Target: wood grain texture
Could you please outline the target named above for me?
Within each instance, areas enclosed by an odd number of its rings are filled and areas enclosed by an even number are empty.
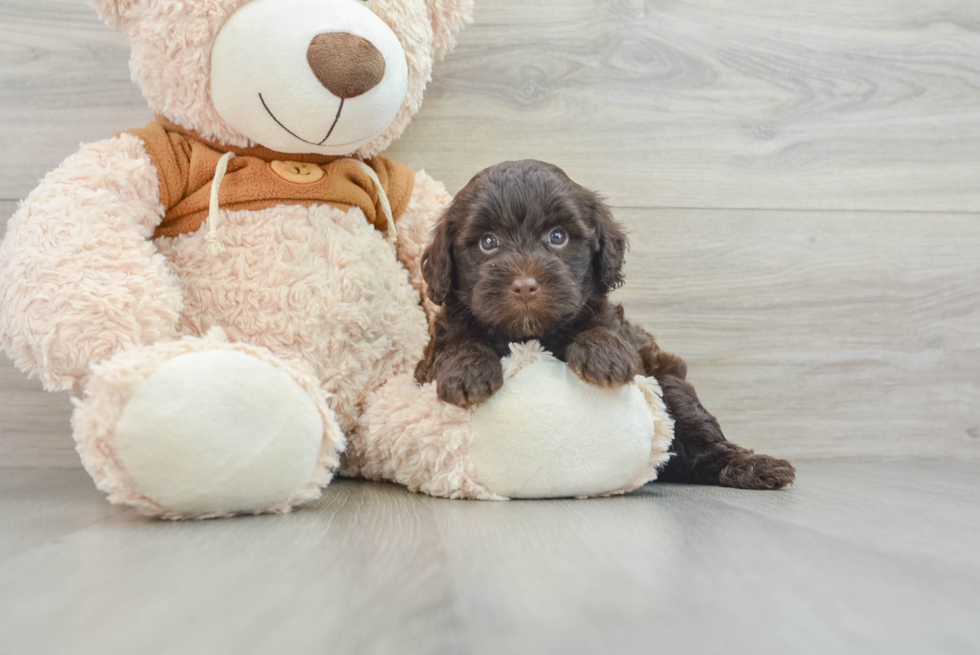
[[[625,497],[579,501],[458,502],[413,495],[395,486],[341,480],[331,486],[316,505],[288,516],[177,523],[151,522],[107,506],[81,471],[7,470],[0,479],[0,596],[0,648],[3,652],[142,653],[405,653],[458,655],[531,652],[546,654],[661,652],[690,653],[971,653],[980,648],[976,609],[980,603],[980,504],[975,493],[980,473],[970,462],[802,461],[797,486],[781,492],[736,492],[725,489],[653,484]]]
[[[392,153],[458,188],[477,170],[501,160],[529,157],[551,161],[609,196],[615,205],[637,207],[800,208],[978,211],[980,203],[980,15],[980,4],[969,0],[942,0],[926,3],[892,0],[807,2],[699,0],[572,0],[560,3],[495,0],[477,3],[476,24],[461,37],[460,46],[438,69],[426,106]]]
[[[63,393],[46,393],[37,380],[30,380],[14,367],[5,356],[0,355],[0,438],[0,468],[28,466],[63,467],[81,467],[80,461],[75,451],[69,423],[72,409],[69,396]]]
[[[122,34],[102,24],[88,3],[78,0],[47,0],[40,2],[25,0],[0,0],[0,154],[0,199],[19,199],[25,197],[41,177],[78,149],[79,143],[104,139],[119,131],[144,125],[152,116],[139,90],[130,80],[128,68],[128,47]]]
[[[788,456],[880,455],[899,456],[980,455],[980,292],[980,217],[967,215],[665,210],[619,210],[617,214],[630,229],[633,247],[628,258],[626,286],[618,293],[630,317],[653,331],[663,349],[679,354],[689,363],[689,378],[732,439],[747,446]]]
[[[560,4],[514,0],[478,0],[476,22],[462,34],[458,50],[437,66],[424,109],[390,154],[443,180],[455,191],[478,169],[501,160],[528,157],[550,160],[608,194],[619,206],[870,209],[980,211],[980,5],[970,0],[913,3],[906,0],[829,0],[815,4],[756,0],[734,3],[717,0],[566,0]],[[150,116],[137,88],[128,80],[126,43],[78,0],[0,0],[0,153],[0,199],[23,198],[38,178],[77,148],[78,142],[96,140],[144,123]]]

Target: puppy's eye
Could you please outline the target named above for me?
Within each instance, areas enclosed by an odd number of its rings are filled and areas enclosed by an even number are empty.
[[[488,253],[498,248],[499,244],[498,238],[492,234],[485,234],[480,239],[479,245],[482,251]]]
[[[548,239],[550,244],[554,246],[561,246],[565,244],[567,240],[568,236],[564,230],[560,229],[555,229],[551,231]]]

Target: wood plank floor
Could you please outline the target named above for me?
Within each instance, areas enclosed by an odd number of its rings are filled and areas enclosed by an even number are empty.
[[[455,502],[415,495],[393,485],[339,480],[314,507],[288,515],[178,524],[148,521],[127,510],[108,506],[80,470],[8,469],[0,477],[0,652],[13,653],[280,653],[613,653],[650,652],[758,654],[775,653],[980,653],[980,466],[946,461],[886,462],[857,459],[802,461],[798,486],[782,492],[746,492],[678,485],[650,485],[627,497],[584,501]]]

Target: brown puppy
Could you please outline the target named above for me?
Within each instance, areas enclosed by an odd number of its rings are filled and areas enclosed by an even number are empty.
[[[440,399],[466,408],[487,399],[503,385],[500,358],[508,354],[508,343],[536,339],[586,381],[599,385],[616,386],[631,382],[636,374],[656,377],[663,389],[665,404],[675,420],[675,454],[661,473],[660,479],[755,489],[776,489],[793,482],[795,470],[788,462],[752,452],[726,440],[715,418],[703,408],[692,386],[685,381],[687,367],[680,358],[661,351],[650,334],[625,320],[622,306],[608,303],[608,293],[623,283],[622,268],[627,247],[625,234],[599,196],[571,181],[560,168],[542,162],[528,160],[498,164],[477,174],[455,198],[433,233],[433,238],[423,257],[423,273],[432,302],[444,305],[433,326],[432,337],[415,374],[418,383],[436,380]]]

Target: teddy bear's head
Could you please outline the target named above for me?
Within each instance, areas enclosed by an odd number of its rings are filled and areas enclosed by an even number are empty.
[[[105,20],[124,29],[132,49],[131,72],[153,110],[206,139],[237,147],[262,146],[281,152],[374,156],[400,135],[420,106],[433,64],[454,46],[456,33],[469,18],[474,0],[91,0]]]

